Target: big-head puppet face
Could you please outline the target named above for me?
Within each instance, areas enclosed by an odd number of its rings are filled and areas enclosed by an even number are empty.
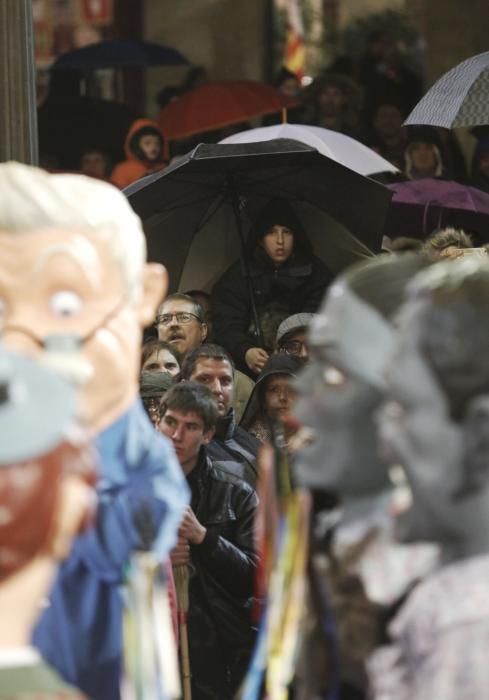
[[[0,164],[0,330],[5,344],[12,349],[38,356],[56,369],[75,379],[79,384],[83,421],[92,432],[98,432],[118,418],[129,406],[137,395],[141,336],[142,328],[153,320],[157,306],[166,291],[167,277],[163,266],[145,264],[145,244],[140,222],[121,193],[106,183],[76,175],[50,175],[34,168],[14,163]]]
[[[380,414],[381,439],[404,468],[413,493],[413,503],[417,518],[400,519],[399,528],[402,539],[412,540],[419,529],[419,518],[423,521],[423,536],[442,544],[449,556],[466,556],[489,551],[488,524],[489,498],[489,266],[476,259],[466,259],[439,264],[415,278],[411,295],[400,315],[399,332],[386,374],[389,398]]]
[[[314,436],[309,445],[301,450],[299,461],[299,478],[307,486],[336,492],[345,500],[378,494],[389,486],[388,473],[379,449],[376,427],[376,415],[383,396],[385,365],[392,347],[394,332],[391,320],[400,304],[406,282],[429,262],[418,256],[407,254],[388,256],[354,266],[337,280],[328,292],[320,312],[311,323],[309,335],[310,356],[308,364],[296,383],[299,397],[294,410],[295,415],[304,426],[313,430]]]
[[[91,520],[95,498],[93,488],[95,477],[95,458],[82,433],[77,428],[75,392],[70,384],[48,371],[32,360],[6,352],[0,347],[0,431],[3,437],[0,449],[0,585],[36,559],[45,558],[54,563],[67,557],[74,537]],[[34,614],[39,613],[36,600]]]

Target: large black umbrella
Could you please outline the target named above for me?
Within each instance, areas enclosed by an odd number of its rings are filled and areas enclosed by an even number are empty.
[[[447,128],[466,127],[489,124],[489,51],[465,60],[444,74],[428,91],[418,103],[405,121],[405,125],[427,125],[438,126]]]
[[[129,67],[176,66],[189,64],[188,60],[178,51],[171,47],[136,39],[114,39],[99,42],[62,54],[55,62],[52,67],[53,70],[64,70],[69,69],[90,70]]]
[[[292,140],[278,139],[273,141],[244,144],[202,144],[167,169],[144,178],[126,188],[125,192],[132,206],[142,219],[147,239],[149,260],[163,262],[169,271],[172,290],[194,287],[209,289],[224,270],[243,253],[244,234],[261,209],[273,198],[286,198],[294,208],[318,255],[323,258],[332,272],[337,272],[353,261],[380,251],[384,221],[392,194],[383,186],[350,170],[306,145]]]

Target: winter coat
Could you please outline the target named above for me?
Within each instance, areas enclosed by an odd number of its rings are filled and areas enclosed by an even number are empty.
[[[256,631],[251,622],[251,613],[254,579],[257,563],[254,545],[254,521],[258,500],[256,493],[248,484],[223,469],[202,450],[198,464],[187,478],[192,495],[191,506],[198,520],[207,530],[204,540],[200,545],[191,545],[191,559],[194,572],[190,579],[188,625],[190,652],[190,666],[192,670],[192,700],[231,700],[246,671],[253,647]]]
[[[135,181],[160,168],[164,167],[165,162],[163,159],[158,163],[150,163],[142,158],[142,154],[137,152],[136,146],[138,138],[138,133],[145,129],[151,128],[158,131],[161,136],[163,146],[165,142],[163,135],[157,123],[147,119],[138,119],[132,124],[126,137],[124,149],[126,156],[126,160],[116,165],[113,170],[110,180],[113,184],[121,189],[123,189],[131,184]]]
[[[257,468],[256,459],[259,446],[259,441],[236,424],[234,411],[232,408],[227,415],[219,419],[215,435],[208,447],[208,454],[214,460],[218,460],[224,469],[247,482],[252,488],[256,487],[258,469]]]
[[[298,312],[315,312],[332,277],[325,264],[313,254],[312,247],[292,209],[284,203],[277,204],[272,202],[251,232],[247,246],[251,280],[261,328],[267,351],[274,348],[277,326],[287,317]],[[228,269],[214,287],[211,300],[214,316],[214,338],[229,351],[240,370],[250,373],[245,361],[245,354],[250,348],[261,346],[254,324],[249,287],[244,264],[240,259]],[[280,267],[276,267],[259,243],[263,235],[274,224],[288,226],[294,233],[294,246],[292,254]]]

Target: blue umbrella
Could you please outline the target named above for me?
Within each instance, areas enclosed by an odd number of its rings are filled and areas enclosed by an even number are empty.
[[[90,45],[61,55],[52,66],[53,69],[73,69],[88,70],[129,67],[173,66],[189,65],[189,60],[174,48],[142,40],[128,39],[124,40],[118,39],[113,39]]]
[[[428,91],[414,108],[404,123],[406,125],[428,125],[448,128],[467,127],[489,124],[489,51],[465,60],[443,75]]]

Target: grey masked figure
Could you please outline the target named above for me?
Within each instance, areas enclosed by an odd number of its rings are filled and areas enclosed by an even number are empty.
[[[390,451],[404,467],[412,491],[413,508],[418,517],[409,519],[401,531],[405,538],[415,539],[422,521],[424,535],[441,546],[443,566],[428,577],[414,590],[389,627],[391,644],[375,653],[369,664],[373,697],[377,700],[478,700],[489,697],[489,665],[486,660],[489,643],[489,597],[487,593],[489,568],[489,266],[475,257],[439,264],[417,276],[411,285],[409,297],[400,316],[400,329],[387,373],[389,400],[381,414],[381,434]]]
[[[394,491],[390,480],[386,461],[378,449],[375,420],[384,392],[384,367],[394,340],[393,318],[400,305],[406,283],[421,269],[430,264],[422,257],[409,254],[383,257],[353,267],[338,279],[329,290],[319,314],[312,322],[309,335],[310,361],[297,382],[299,397],[294,413],[302,424],[313,432],[313,439],[299,452],[297,478],[302,484],[316,491],[332,492],[339,497],[342,506],[322,520],[326,523],[313,562],[322,583],[324,595],[332,606],[335,615],[340,657],[342,697],[361,697],[366,687],[365,661],[382,638],[384,616],[415,582],[431,571],[436,561],[436,549],[431,546],[401,546],[394,540],[391,507]],[[303,697],[315,697],[311,692]]]

